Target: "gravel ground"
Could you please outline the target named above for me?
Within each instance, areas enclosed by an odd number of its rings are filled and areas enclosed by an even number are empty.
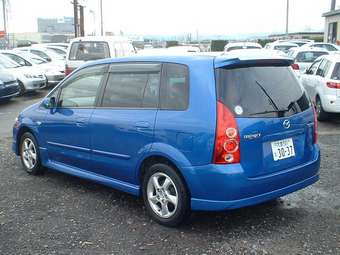
[[[20,160],[10,151],[11,139],[8,131],[0,131],[0,254],[286,254],[340,254],[340,159],[338,151],[340,143],[340,122],[320,123],[320,144],[322,151],[321,179],[317,184],[282,198],[274,202],[232,211],[219,213],[194,213],[186,224],[178,228],[166,228],[150,220],[140,199],[100,185],[77,178],[51,171],[42,176],[36,177],[28,175],[22,170]],[[0,106],[0,129],[4,127],[1,111],[8,106]],[[20,108],[21,101],[17,101],[16,108]]]

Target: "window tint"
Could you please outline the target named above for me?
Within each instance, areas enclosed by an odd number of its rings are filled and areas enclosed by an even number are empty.
[[[308,74],[315,74],[318,67],[321,61],[322,60],[317,60],[319,61],[315,61],[308,70]]]
[[[71,60],[81,60],[85,61],[92,60],[108,58],[110,57],[110,55],[108,43],[104,42],[74,42],[71,47],[69,58]]]
[[[77,107],[94,107],[96,98],[104,73],[103,68],[95,67],[93,68],[86,68],[80,71],[79,74],[75,74],[75,78],[66,83],[62,88],[59,98],[58,107],[68,107],[72,108]]]
[[[308,52],[299,52],[296,57],[296,61],[299,62],[303,62],[310,63],[314,61],[320,56],[328,54],[327,52],[310,51]]]
[[[217,86],[218,100],[222,102],[238,117],[278,117],[289,116],[307,109],[310,104],[308,99],[303,90],[300,86],[293,72],[289,67],[281,66],[263,66],[259,67],[249,67],[230,69],[225,69],[221,68],[216,70]]]
[[[324,77],[325,77],[328,72],[330,66],[330,62],[327,60],[323,60],[319,66],[316,72],[316,76],[317,75]]]
[[[108,81],[104,92],[102,104],[103,107],[117,107],[140,108],[157,108],[158,106],[160,75],[160,64],[117,64],[111,66]]]
[[[161,99],[160,103],[161,105],[161,109],[176,110],[183,110],[187,109],[189,102],[189,78],[188,69],[185,65],[175,64],[164,64],[164,81],[162,85],[161,92]]]
[[[333,71],[331,77],[331,79],[338,80],[340,80],[340,63],[336,63]]]

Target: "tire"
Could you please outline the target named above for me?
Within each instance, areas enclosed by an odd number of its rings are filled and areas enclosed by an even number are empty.
[[[325,121],[329,119],[329,114],[323,110],[322,103],[319,97],[316,98],[316,103],[315,107],[316,109],[317,119],[320,121]]]
[[[172,227],[180,225],[190,214],[190,196],[182,179],[172,167],[166,164],[155,164],[148,168],[143,178],[142,189],[144,203],[148,212],[155,221],[165,226]],[[156,186],[158,186],[158,191],[156,191]],[[177,205],[175,204],[177,200]]]
[[[21,95],[25,94],[26,90],[23,83],[20,81],[18,81],[19,85],[19,92],[18,96],[23,96]]]
[[[35,138],[31,133],[27,132],[21,136],[20,141],[20,156],[23,167],[27,173],[34,175],[38,175],[42,174],[46,171],[45,170],[41,163],[38,144]]]

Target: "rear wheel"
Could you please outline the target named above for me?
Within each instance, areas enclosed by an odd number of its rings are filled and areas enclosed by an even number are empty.
[[[20,155],[22,164],[26,172],[30,174],[36,175],[41,174],[44,172],[44,168],[41,164],[39,151],[38,146],[36,140],[32,134],[28,132],[27,132],[22,135],[22,136],[20,140]]]
[[[190,212],[189,199],[189,195],[181,178],[173,168],[165,164],[156,164],[147,169],[143,179],[143,197],[147,210],[154,220],[163,225],[173,227],[178,225],[184,221]]]
[[[320,121],[325,121],[329,118],[329,114],[326,112],[325,112],[323,108],[322,103],[319,97],[316,98],[316,103],[315,107],[316,109],[317,119]]]

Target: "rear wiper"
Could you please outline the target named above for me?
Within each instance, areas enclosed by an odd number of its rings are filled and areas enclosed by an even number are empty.
[[[259,115],[271,113],[278,113],[279,116],[283,116],[285,112],[287,112],[290,110],[286,109],[279,109],[277,110],[273,110],[260,112],[254,113],[249,114],[250,116]]]
[[[256,83],[267,97],[275,110],[277,110],[274,112],[278,112],[279,110],[279,109],[273,100],[267,92],[260,83],[256,80],[255,81]]]

